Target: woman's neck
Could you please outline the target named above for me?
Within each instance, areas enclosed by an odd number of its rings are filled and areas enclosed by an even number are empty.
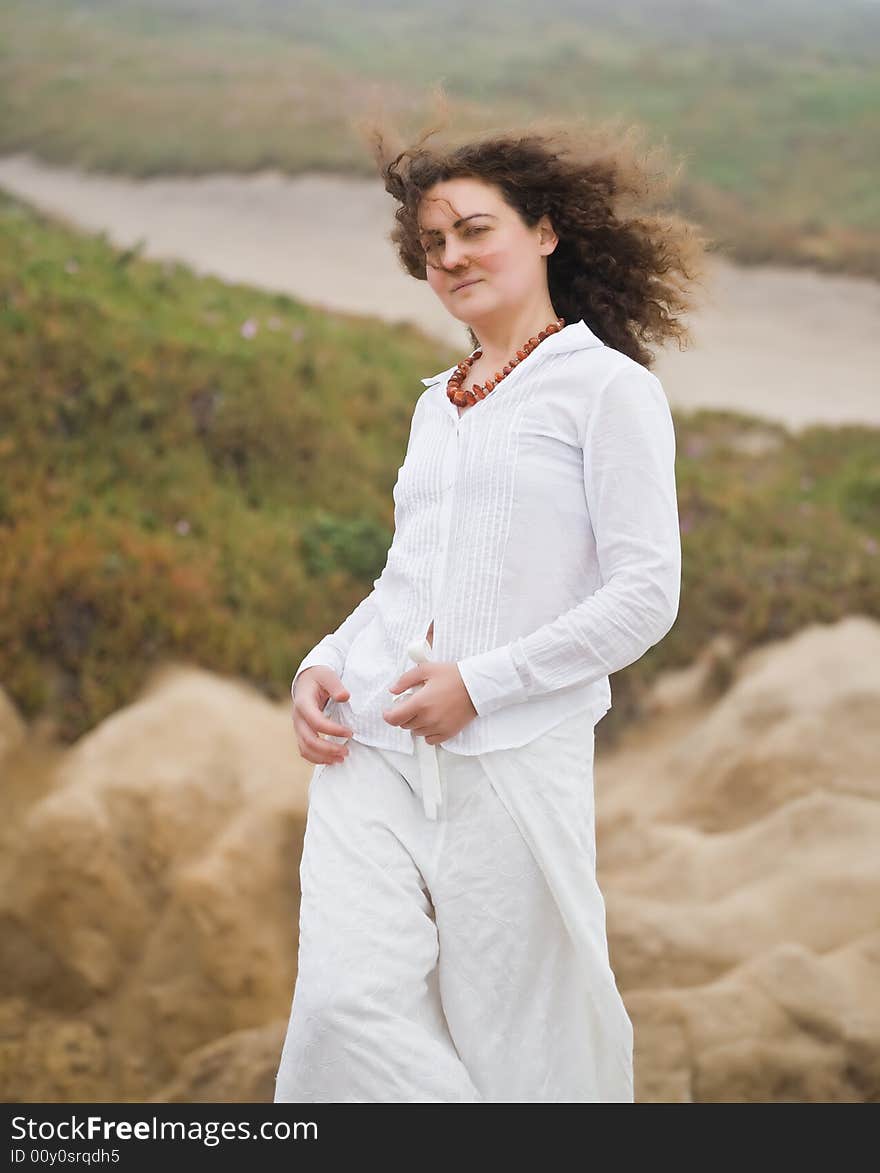
[[[513,318],[508,317],[501,321],[484,320],[470,326],[479,340],[483,357],[479,360],[481,365],[494,369],[506,364],[515,353],[542,330],[556,321],[557,315],[550,304],[541,304],[536,310],[532,306]]]

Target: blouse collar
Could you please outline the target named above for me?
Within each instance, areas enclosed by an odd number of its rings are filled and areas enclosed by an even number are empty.
[[[568,324],[561,330],[557,331],[542,341],[538,350],[541,355],[580,350],[605,345],[581,318],[579,321]],[[421,380],[423,384],[428,385],[440,380],[449,378],[456,368],[457,363],[444,370]]]

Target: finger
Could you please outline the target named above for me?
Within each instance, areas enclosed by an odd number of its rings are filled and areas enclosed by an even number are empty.
[[[304,733],[301,738],[301,754],[315,764],[329,764],[344,761],[350,752],[347,747]]]
[[[354,731],[348,727],[329,718],[317,703],[303,700],[297,705],[293,705],[292,716],[295,726],[298,719],[306,723],[310,731],[326,733],[335,736],[348,738],[352,736]]]
[[[342,760],[349,752],[348,746],[319,737],[318,732],[300,711],[294,715],[294,727],[301,754],[308,760],[324,763]]]
[[[314,731],[347,738],[353,736],[353,730],[344,725],[334,721],[327,717],[319,710],[315,708],[312,713],[305,713],[304,715]]]
[[[408,721],[417,716],[418,710],[413,703],[410,701],[390,706],[383,713],[383,717],[388,724],[399,726],[403,726]]]
[[[305,713],[294,709],[291,716],[296,729],[298,722],[302,722],[305,726],[318,732],[326,733],[330,735],[347,739],[353,737],[354,731],[350,728],[332,721],[328,718],[321,716],[319,710],[317,715]]]
[[[399,677],[389,689],[389,693],[396,694],[407,691],[406,690],[424,682],[425,676],[422,666],[420,665],[409,670]]]

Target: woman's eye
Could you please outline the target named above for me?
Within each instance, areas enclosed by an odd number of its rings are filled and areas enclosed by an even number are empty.
[[[441,241],[437,238],[430,240],[422,241],[422,246],[424,251],[431,251],[437,248],[441,247]],[[465,230],[465,236],[477,234],[488,231],[489,226],[483,225],[481,226],[473,226]]]

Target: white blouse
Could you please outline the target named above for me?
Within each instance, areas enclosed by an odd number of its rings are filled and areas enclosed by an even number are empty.
[[[413,665],[406,649],[434,624],[432,660],[455,661],[478,716],[442,745],[449,751],[470,755],[523,745],[577,712],[594,725],[611,706],[609,675],[636,661],[669,631],[679,611],[681,552],[674,465],[676,445],[671,413],[660,380],[643,366],[604,343],[580,319],[545,339],[487,396],[460,415],[445,393],[454,366],[421,381],[427,386],[415,404],[406,454],[393,491],[395,531],[385,566],[367,598],[305,657],[295,675],[316,664],[331,665],[351,694],[348,702],[329,701],[325,713],[354,730],[354,740],[412,754],[414,734],[383,719],[396,698],[387,688]]]

